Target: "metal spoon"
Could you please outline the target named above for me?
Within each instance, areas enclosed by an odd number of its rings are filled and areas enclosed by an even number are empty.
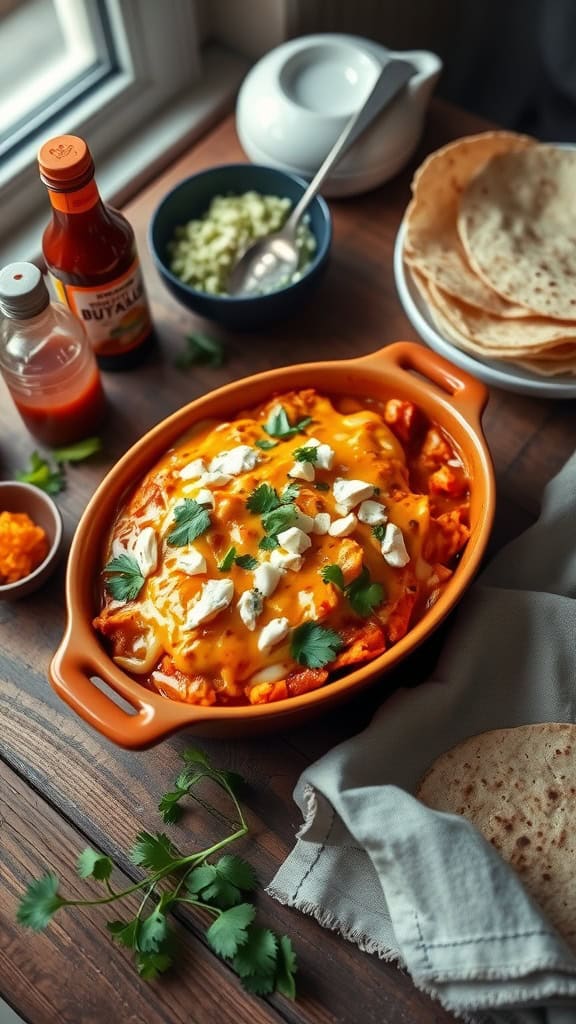
[[[296,228],[303,214],[333,167],[373,120],[398,93],[415,71],[414,66],[405,60],[394,59],[384,66],[374,86],[363,105],[350,119],[287,220],[282,229],[250,245],[233,268],[228,279],[227,290],[230,295],[245,295],[276,290],[287,282],[298,268],[299,254],[296,242]]]

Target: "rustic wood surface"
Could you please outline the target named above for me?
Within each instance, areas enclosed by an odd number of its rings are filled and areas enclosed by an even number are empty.
[[[84,726],[55,696],[47,681],[47,666],[64,626],[64,563],[48,586],[24,602],[0,604],[0,995],[31,1024],[114,1022],[118,1024],[227,1021],[303,1024],[362,1021],[366,1024],[446,1024],[454,1019],[419,991],[401,970],[364,953],[307,917],[260,896],[262,919],[291,936],[299,958],[298,999],[293,1005],[280,997],[260,1000],[244,994],[234,974],[206,948],[201,922],[192,916],[181,917],[182,965],[162,982],[142,983],[122,950],[112,945],[105,929],[106,915],[69,912],[39,936],[15,925],[16,904],[27,882],[49,868],[60,874],[68,894],[84,888],[73,872],[76,855],[88,843],[108,853],[126,876],[137,877],[125,853],[137,830],[159,828],[155,804],[178,770],[179,754],[191,737],[177,736],[148,752],[131,753],[117,749]],[[146,232],[152,209],[180,178],[211,165],[243,158],[230,116],[125,209],[136,231],[159,339],[158,349],[144,368],[104,379],[112,407],[104,435],[105,455],[68,470],[68,489],[57,499],[65,520],[67,544],[89,496],[115,460],[147,429],[186,402],[228,380],[271,367],[326,357],[335,358],[366,353],[396,339],[417,339],[397,301],[392,270],[393,241],[408,199],[411,172],[425,153],[454,137],[486,128],[483,121],[436,101],[431,109],[423,142],[410,168],[396,180],[366,196],[329,202],[335,219],[332,262],[310,305],[293,319],[261,334],[230,334],[202,322],[176,304],[161,285],[147,253]],[[442,638],[437,636],[381,685],[317,724],[269,739],[206,743],[220,765],[241,771],[250,783],[246,800],[252,832],[243,849],[266,883],[291,847],[300,817],[290,795],[303,767],[365,724],[385,693],[400,681],[416,681],[429,671]],[[536,400],[493,390],[484,421],[498,479],[498,506],[491,551],[522,530],[536,515],[543,486],[569,456],[576,443],[574,403]],[[172,365],[187,332],[199,327],[225,341],[229,357],[223,369],[198,368],[183,374]],[[0,395],[0,476],[10,478],[35,448],[3,391]],[[225,802],[213,810],[188,815],[177,840],[183,847],[225,835],[230,823]]]

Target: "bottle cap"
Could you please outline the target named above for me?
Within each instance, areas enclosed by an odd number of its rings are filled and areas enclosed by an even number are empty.
[[[83,187],[90,180],[94,173],[94,166],[91,154],[87,144],[83,139],[72,135],[60,135],[43,144],[38,153],[38,160],[41,179],[51,189],[63,191],[69,191]]]
[[[28,262],[15,262],[3,268],[0,272],[0,312],[10,319],[26,320],[36,316],[46,308],[51,300],[43,277],[39,269],[34,265]]]

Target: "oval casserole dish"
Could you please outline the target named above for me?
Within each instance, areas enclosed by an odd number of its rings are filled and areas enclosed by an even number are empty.
[[[378,679],[427,638],[460,599],[476,573],[487,544],[493,520],[495,500],[492,465],[479,420],[488,398],[485,386],[429,350],[410,342],[399,342],[358,359],[302,364],[268,371],[225,386],[190,403],[154,427],[121,458],[99,486],[81,518],[71,546],[66,579],[67,621],[66,633],[50,665],[50,682],[61,697],[89,724],[119,746],[140,749],[151,745],[177,730],[190,727],[196,736],[243,737],[298,725],[351,696]],[[438,600],[404,637],[382,655],[309,693],[265,705],[204,707],[173,701],[143,687],[114,664],[93,628],[96,587],[104,538],[126,494],[156,462],[194,423],[207,418],[226,419],[271,397],[277,392],[312,386],[322,393],[377,398],[395,397],[412,400],[452,438],[470,480],[470,538],[455,571]],[[105,690],[109,686],[132,710],[126,710]],[[96,677],[106,685],[94,684]]]

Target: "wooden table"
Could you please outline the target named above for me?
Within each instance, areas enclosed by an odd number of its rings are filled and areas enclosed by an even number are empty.
[[[145,753],[118,750],[87,728],[56,698],[47,681],[47,665],[64,629],[63,568],[43,591],[20,604],[0,603],[0,994],[31,1024],[106,1022],[117,1024],[233,1021],[243,1024],[359,1022],[366,1024],[442,1024],[453,1018],[421,993],[399,969],[366,954],[311,919],[262,895],[259,901],[263,921],[291,936],[299,958],[298,999],[294,1005],[280,997],[258,999],[244,994],[235,975],[205,946],[202,921],[187,916],[179,924],[183,952],[181,966],[159,983],[141,982],[124,951],[112,944],[103,924],[115,914],[71,912],[61,916],[42,935],[23,930],[15,924],[16,905],[28,881],[49,869],[59,874],[67,894],[86,892],[73,871],[77,853],[89,843],[110,855],[125,876],[139,877],[125,854],[138,830],[162,828],[155,809],[159,795],[170,786],[189,736],[180,735]],[[57,499],[64,516],[68,542],[89,496],[115,460],[151,426],[187,401],[229,380],[274,366],[326,357],[335,358],[362,354],[394,340],[416,337],[398,305],[392,273],[392,244],[408,199],[411,171],[426,152],[453,138],[489,127],[476,118],[435,101],[419,153],[406,173],[368,196],[330,202],[334,218],[333,262],[311,305],[296,318],[261,335],[227,335],[199,322],[171,299],[151,266],[144,237],[155,203],[183,176],[211,165],[243,158],[230,116],[129,205],[126,212],[136,230],[160,342],[159,351],[143,369],[105,377],[112,409],[104,436],[105,456],[68,469],[68,489]],[[314,725],[269,739],[204,744],[219,765],[240,771],[247,779],[251,835],[243,850],[266,883],[291,847],[300,816],[290,794],[300,773],[310,762],[365,724],[382,697],[373,691]],[[530,399],[494,390],[483,422],[495,461],[499,492],[493,551],[535,519],[544,485],[569,456],[576,443],[574,404]],[[230,358],[222,369],[175,370],[173,363],[186,333],[198,326],[225,339]],[[34,446],[5,396],[0,411],[0,473],[6,478],[24,464]],[[223,808],[189,814],[175,832],[178,846],[190,849],[226,835],[230,823]],[[406,664],[390,684],[428,672],[438,647],[437,637]]]

